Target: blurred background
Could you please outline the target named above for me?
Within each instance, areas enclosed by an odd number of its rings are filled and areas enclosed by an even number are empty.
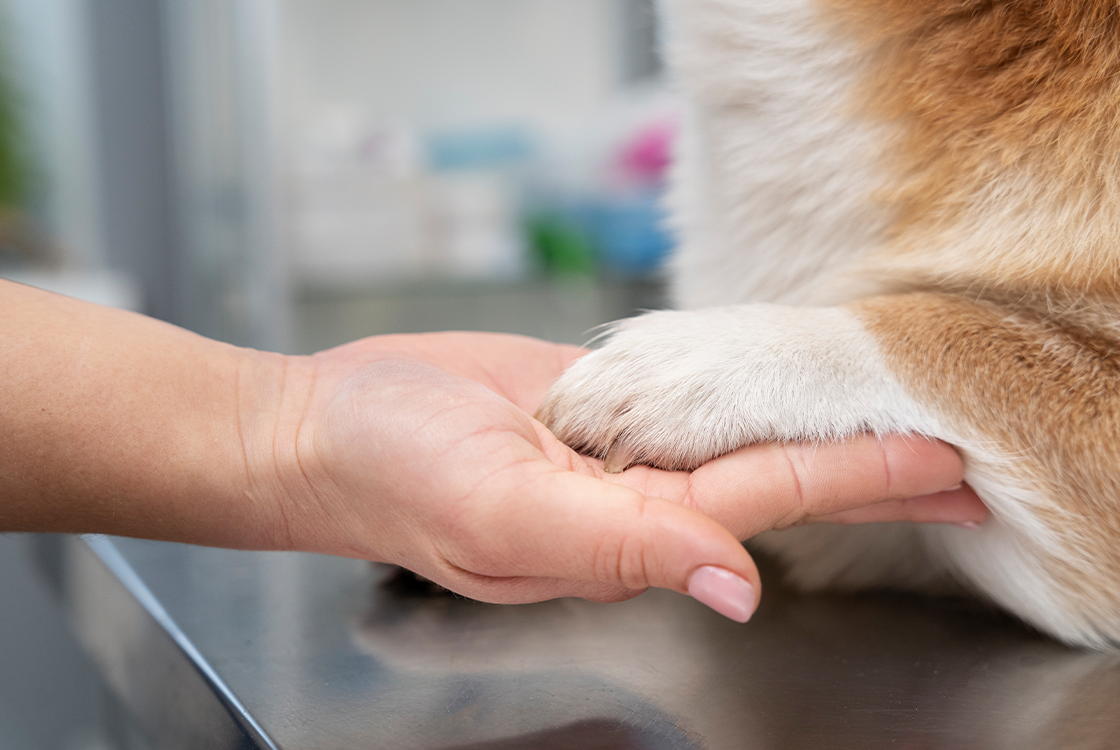
[[[590,326],[656,300],[656,270],[670,242],[660,222],[658,200],[676,123],[673,103],[661,86],[651,0],[2,0],[5,83],[0,124],[4,138],[0,201],[8,207],[2,275],[137,309],[216,338],[253,346],[303,353],[373,332],[453,327],[507,329],[578,342]]]
[[[0,0],[0,276],[109,305],[138,310],[218,339],[293,353],[308,353],[370,334],[448,329],[509,331],[580,344],[598,324],[664,304],[658,270],[671,243],[658,207],[677,123],[676,106],[663,87],[651,0]],[[67,635],[62,617],[32,570],[24,537],[0,537],[0,748],[110,748],[103,724],[106,711],[95,674]]]

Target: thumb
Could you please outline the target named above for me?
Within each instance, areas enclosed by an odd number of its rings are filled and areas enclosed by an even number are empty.
[[[481,565],[457,564],[487,577],[529,576],[625,587],[635,591],[657,586],[688,594],[732,619],[745,623],[755,611],[761,586],[756,566],[742,545],[726,528],[696,510],[592,477],[568,472],[544,472],[535,480],[504,494],[508,501],[495,504],[492,517],[485,524],[491,532],[472,535],[486,546],[473,545],[480,554]]]

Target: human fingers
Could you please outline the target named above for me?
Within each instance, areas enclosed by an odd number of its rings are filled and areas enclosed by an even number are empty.
[[[459,517],[455,545],[444,551],[443,576],[453,588],[478,598],[508,597],[513,593],[541,593],[540,582],[526,584],[522,578],[554,579],[565,583],[545,590],[558,597],[565,588],[588,583],[592,598],[620,598],[618,592],[638,592],[650,587],[666,588],[690,595],[731,618],[745,623],[756,607],[761,586],[756,566],[737,539],[713,519],[681,505],[572,471],[518,468],[505,477],[492,475],[485,491],[498,502],[472,503],[469,517]]]
[[[440,570],[424,571],[425,577],[433,576],[432,580],[447,589],[471,599],[494,604],[526,604],[563,598],[579,598],[598,603],[615,603],[625,601],[644,593],[645,589],[629,589],[621,585],[569,580],[560,578],[527,576],[483,576],[456,569],[451,576],[445,574],[440,577]]]
[[[991,513],[972,489],[965,484],[956,489],[918,497],[897,499],[837,513],[807,517],[805,523],[825,523],[850,524],[904,521],[923,523],[948,523],[972,528],[984,522]]]
[[[823,444],[767,444],[748,447],[709,462],[691,474],[664,472],[637,466],[612,479],[643,493],[661,496],[699,510],[729,529],[739,540],[772,528],[782,528],[818,518],[899,499],[926,496],[958,487],[964,471],[959,455],[946,444],[919,437],[865,435],[839,442]],[[893,512],[892,520],[930,521],[929,506],[936,501],[929,497],[919,503],[892,505],[880,510],[881,520]],[[953,513],[961,510],[963,521],[982,520],[986,511],[965,498],[950,498],[950,512],[936,518],[940,522],[957,520]]]

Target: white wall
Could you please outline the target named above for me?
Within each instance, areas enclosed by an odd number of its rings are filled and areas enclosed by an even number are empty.
[[[606,100],[617,86],[623,65],[617,36],[618,0],[281,0],[282,97],[295,124],[300,125],[322,107],[340,104],[354,106],[370,119],[391,121],[406,115],[421,127],[456,127],[508,120],[550,121],[589,111]]]

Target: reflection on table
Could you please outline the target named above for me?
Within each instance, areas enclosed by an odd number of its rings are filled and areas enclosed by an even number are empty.
[[[78,630],[141,734],[157,747],[393,748],[399,750],[534,748],[687,750],[875,748],[1112,748],[1120,729],[1113,706],[1120,697],[1120,656],[1068,650],[985,606],[964,600],[882,595],[850,597],[797,595],[776,585],[781,573],[763,568],[767,587],[762,606],[751,624],[739,626],[672,592],[653,591],[624,604],[604,605],[569,599],[524,606],[498,606],[388,586],[393,570],[361,562],[300,554],[235,552],[131,540],[55,538],[43,544],[42,557],[68,603]]]

